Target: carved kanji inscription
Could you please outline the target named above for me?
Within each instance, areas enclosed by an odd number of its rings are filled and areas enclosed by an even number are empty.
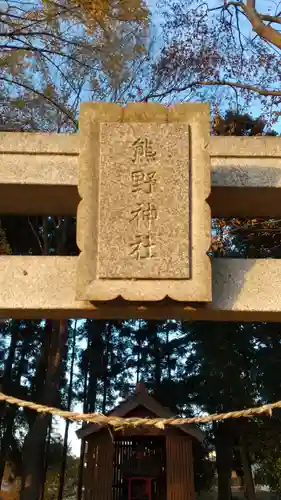
[[[190,209],[189,186],[190,171],[189,144],[189,127],[185,124],[176,124],[100,123],[99,197],[100,201],[99,214],[98,262],[97,271],[99,278],[106,279],[172,279],[190,279]]]

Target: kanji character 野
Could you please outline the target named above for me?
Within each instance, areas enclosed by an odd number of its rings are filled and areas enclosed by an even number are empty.
[[[156,172],[149,172],[147,173],[140,170],[138,171],[133,171],[132,174],[132,192],[136,192],[141,191],[148,193],[148,194],[152,192],[152,188],[156,183]]]

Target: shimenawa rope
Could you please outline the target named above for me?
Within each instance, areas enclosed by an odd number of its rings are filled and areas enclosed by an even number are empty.
[[[108,425],[117,428],[144,426],[152,426],[163,429],[168,425],[173,425],[177,426],[187,424],[206,423],[214,421],[220,421],[232,418],[251,417],[265,414],[271,417],[273,409],[281,408],[281,401],[253,408],[210,415],[202,417],[184,418],[140,418],[136,417],[124,418],[113,416],[107,416],[97,413],[82,413],[62,410],[13,397],[0,392],[0,401],[4,401],[10,404],[28,408],[40,413],[50,414],[74,421],[81,421],[100,424],[98,425]]]

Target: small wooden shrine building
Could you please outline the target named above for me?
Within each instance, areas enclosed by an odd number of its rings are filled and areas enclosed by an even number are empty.
[[[195,439],[201,441],[205,438],[203,434],[195,425],[170,426],[164,430],[153,427],[142,427],[117,430],[91,423],[77,431],[78,437],[86,440],[86,468],[84,474],[84,500],[195,500],[192,444]],[[172,412],[154,399],[147,391],[143,384],[139,384],[135,393],[112,410],[108,415],[123,417],[152,417],[169,418],[175,416]]]

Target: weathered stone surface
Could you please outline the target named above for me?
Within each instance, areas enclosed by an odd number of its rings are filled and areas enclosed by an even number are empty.
[[[77,243],[81,251],[78,262],[77,275],[77,299],[103,301],[110,300],[120,296],[126,300],[156,301],[168,296],[176,301],[211,301],[211,266],[207,253],[210,243],[210,210],[206,200],[210,192],[210,163],[207,151],[209,136],[209,107],[203,104],[189,104],[177,105],[170,108],[155,104],[131,104],[124,108],[110,103],[94,104],[83,104],[80,116],[80,154],[78,188],[81,199],[78,209]]]
[[[146,319],[171,319],[215,321],[258,321],[281,321],[281,259],[216,259],[212,260],[213,286],[213,299],[211,303],[205,304],[198,303],[194,304],[179,302],[166,299],[159,302],[129,302],[119,299],[105,303],[75,300],[77,257],[11,256],[0,256],[0,318],[30,319],[35,318],[65,319],[72,318],[119,319],[141,318]]]
[[[57,154],[74,155],[79,153],[79,134],[69,134],[41,133],[25,132],[27,133],[17,132],[0,132],[0,153],[9,154],[17,153],[18,154]]]
[[[80,147],[80,134],[48,134],[0,132],[0,214],[50,215],[63,214],[76,215],[79,198],[77,189],[78,177],[78,162]],[[209,200],[212,216],[267,217],[281,217],[281,137],[251,137],[211,136],[209,144],[209,153],[211,158],[212,188]]]
[[[7,214],[48,215],[52,214],[75,215],[79,199],[77,187],[77,180],[79,145],[79,134],[64,134],[0,132],[0,214]]]

